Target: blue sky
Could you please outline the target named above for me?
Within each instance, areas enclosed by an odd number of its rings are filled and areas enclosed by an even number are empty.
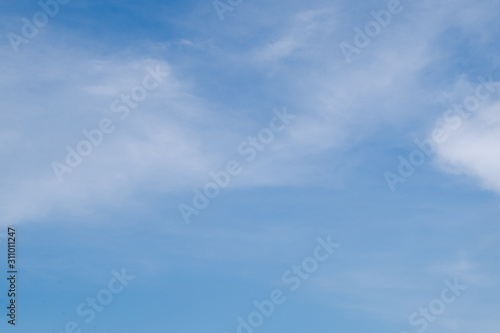
[[[222,22],[211,1],[68,1],[41,25],[34,36],[23,35],[23,26],[43,9],[37,2],[2,1],[1,5],[0,94],[2,102],[0,128],[0,204],[2,233],[14,225],[18,235],[18,315],[15,329],[21,332],[189,332],[252,333],[238,327],[238,316],[246,319],[256,309],[252,302],[267,300],[274,289],[283,290],[287,298],[254,332],[455,332],[497,333],[500,290],[498,286],[500,161],[500,65],[497,18],[500,8],[498,1],[333,1],[232,1],[234,9],[224,13]],[[341,246],[292,292],[282,275],[314,254],[318,240],[329,236]],[[240,169],[203,208],[194,208],[193,197],[213,181],[210,173],[227,172],[227,162],[236,161]],[[430,320],[410,323],[410,317],[431,304],[443,304],[441,293],[455,278],[468,288]],[[76,311],[79,305],[100,294],[114,297],[90,322]],[[97,142],[75,168],[67,165],[68,148],[77,152],[88,139],[81,131],[94,131]],[[393,7],[399,8],[372,38],[365,29],[379,12]],[[262,141],[254,160],[248,161],[238,148],[253,137]],[[119,293],[110,293],[122,268],[132,277]],[[357,54],[346,59],[341,42],[357,48]],[[182,203],[197,211],[186,220],[179,209]],[[370,42],[368,46],[356,45],[358,27]],[[423,152],[415,142],[431,142],[432,152]],[[68,170],[58,178],[54,163]],[[2,311],[1,329],[11,330]],[[277,114],[290,114],[289,122],[280,120]],[[103,120],[114,129],[102,133]],[[2,252],[6,254],[6,240],[0,237]],[[17,45],[12,34],[27,41]],[[274,137],[262,145],[266,132]],[[1,304],[9,302],[2,290]],[[134,93],[137,100],[124,102]],[[272,121],[283,129],[274,131]]]

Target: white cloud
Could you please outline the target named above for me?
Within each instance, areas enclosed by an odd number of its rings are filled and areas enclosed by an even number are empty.
[[[209,111],[172,72],[136,109],[131,109],[130,116],[122,121],[110,107],[114,99],[140,84],[148,68],[158,65],[164,69],[171,67],[165,61],[139,57],[135,61],[110,57],[103,60],[87,51],[65,50],[60,46],[45,47],[37,53],[26,52],[17,58],[9,59],[8,50],[0,53],[3,59],[12,65],[5,70],[0,95],[5,107],[0,115],[0,156],[4,162],[0,167],[2,182],[0,211],[6,224],[28,219],[38,219],[55,210],[81,212],[94,205],[111,205],[126,202],[127,196],[146,183],[159,192],[173,191],[203,178],[217,163],[223,151],[221,141],[228,138],[223,132],[206,140],[207,131],[199,130],[208,125],[216,128],[223,119]],[[67,145],[73,148],[84,138],[81,131],[95,129],[103,118],[111,119],[116,128],[113,133],[105,135],[102,144],[96,147],[72,173],[65,173],[61,184],[50,166],[53,161],[65,162]]]
[[[0,47],[0,60],[5,63],[0,95],[5,107],[0,119],[0,155],[10,163],[0,166],[4,186],[0,193],[3,204],[1,213],[12,221],[42,215],[56,207],[78,210],[93,202],[119,202],[142,186],[165,192],[203,184],[209,171],[218,169],[225,161],[236,157],[237,144],[267,124],[263,114],[273,108],[285,106],[298,117],[248,171],[248,177],[234,183],[240,186],[295,184],[298,180],[310,181],[322,172],[316,172],[318,159],[312,162],[309,156],[356,145],[386,123],[420,112],[414,105],[415,95],[424,98],[432,93],[433,88],[422,87],[418,79],[422,71],[437,57],[430,45],[436,36],[450,25],[450,19],[444,20],[442,12],[406,11],[402,14],[413,19],[389,27],[350,65],[346,65],[337,44],[352,33],[351,27],[346,35],[341,13],[330,4],[319,10],[299,11],[279,18],[271,38],[261,38],[237,54],[216,53],[227,70],[234,71],[232,65],[264,71],[257,74],[274,80],[269,110],[251,110],[258,113],[255,118],[221,110],[212,111],[211,102],[220,105],[225,101],[206,101],[194,95],[194,90],[173,67],[170,77],[141,104],[125,122],[117,122],[117,130],[60,185],[50,167],[51,161],[64,159],[66,145],[73,146],[82,139],[81,130],[95,127],[101,118],[114,116],[109,106],[117,94],[126,92],[141,82],[147,66],[158,62],[167,68],[171,65],[162,59],[151,59],[143,54],[133,55],[129,53],[103,57],[99,51],[80,50],[56,43],[46,43],[47,47],[32,43],[19,56],[13,56],[9,46]],[[187,47],[198,46],[198,42],[182,39],[175,42]],[[293,56],[293,64],[279,61]],[[429,24],[415,24],[424,18],[428,19]],[[490,140],[498,138],[492,132]],[[249,88],[248,94],[256,93]]]
[[[480,184],[483,188],[500,192],[500,101],[484,107],[469,119],[465,120],[461,127],[456,131],[443,143],[438,146],[438,163],[445,170],[454,174],[470,176],[478,180]]]
[[[285,31],[276,41],[269,42],[264,46],[259,45],[255,53],[255,60],[259,62],[274,62],[288,57],[310,45],[312,40],[316,40],[315,35],[321,34],[321,29],[328,29],[328,25],[322,24],[321,20],[335,12],[331,9],[325,8],[322,10],[311,10],[298,13],[292,16],[290,24],[286,26]]]
[[[267,46],[261,51],[256,54],[257,58],[264,61],[273,61],[278,60],[287,56],[295,50],[300,44],[291,37],[286,37],[273,43]]]

